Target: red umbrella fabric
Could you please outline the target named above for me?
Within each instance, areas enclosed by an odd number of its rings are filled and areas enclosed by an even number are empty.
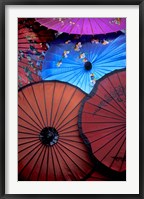
[[[65,32],[71,34],[89,35],[104,34],[112,32],[116,32],[120,30],[126,29],[126,18],[36,18],[36,22],[37,21],[44,26],[48,27],[47,28],[55,30],[61,32]]]
[[[34,21],[34,19],[29,19],[19,18],[18,23],[18,86],[19,88],[28,84],[28,83],[40,81],[41,79],[41,75],[42,63],[45,56],[45,53],[48,49],[48,44],[47,42],[51,41],[55,38],[54,33],[54,31],[46,30],[48,29],[44,27],[39,25],[39,23]]]
[[[104,76],[94,88],[90,95],[84,99],[80,112],[79,119],[79,127],[81,132],[81,136],[86,144],[92,146],[90,151],[95,159],[100,161],[104,165],[108,168],[114,171],[118,172],[122,172],[126,171],[126,70],[117,70]]]
[[[18,98],[18,168],[19,180],[28,181],[74,181],[81,180],[90,172],[94,166],[88,154],[87,148],[79,134],[78,125],[78,112],[82,101],[86,95],[86,94],[79,89],[69,84],[56,81],[42,82],[31,84],[19,89]]]

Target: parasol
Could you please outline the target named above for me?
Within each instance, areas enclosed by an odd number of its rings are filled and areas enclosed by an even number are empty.
[[[126,39],[125,35],[121,35],[113,40],[104,40],[100,41],[97,39],[93,40],[90,42],[83,43],[77,41],[76,43],[69,40],[64,43],[60,43],[51,45],[47,53],[46,53],[42,68],[42,80],[58,80],[70,83],[80,88],[85,92],[88,93],[92,90],[94,85],[95,85],[96,81],[106,74],[116,69],[126,68]]]
[[[53,31],[48,31],[46,28],[39,25],[38,22],[34,22],[32,19],[30,20],[22,18],[19,18],[18,23],[18,87],[21,87],[27,84],[32,82],[36,82],[41,80],[41,78],[40,73],[41,75],[42,62],[44,58],[46,50],[48,50],[48,46],[47,42],[51,41],[54,39],[54,35]]]
[[[87,95],[76,87],[70,85],[65,83],[54,81],[50,81],[48,82],[41,82],[28,85],[20,89],[18,95],[18,165],[19,180],[36,181],[62,181],[81,180],[93,169],[93,164],[89,157],[87,149],[83,141],[79,135],[78,126],[78,111],[80,107],[82,99]]]
[[[49,29],[51,29],[55,30],[59,32],[65,32],[71,34],[89,35],[104,34],[112,32],[116,32],[120,30],[122,30],[126,28],[126,19],[124,18],[36,18],[36,22],[37,21],[44,26],[45,26]]]
[[[82,106],[80,110],[79,121],[79,127],[81,132],[81,136],[88,147],[90,145],[89,149],[95,159],[100,161],[104,165],[110,169],[117,172],[126,172],[126,70],[117,70],[106,75],[95,85],[94,89],[89,96],[84,99]]]

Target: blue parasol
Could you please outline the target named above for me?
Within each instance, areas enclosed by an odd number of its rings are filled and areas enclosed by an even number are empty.
[[[121,69],[126,67],[126,35],[121,35],[113,40],[105,39],[101,40],[97,39],[92,39],[91,42],[86,42],[84,43],[80,41],[75,42],[71,42],[71,40],[68,40],[62,43],[56,43],[51,45],[46,54],[45,57],[42,68],[42,80],[58,80],[72,84],[82,89],[85,93],[90,93],[97,80],[104,76],[106,74],[117,69]]]

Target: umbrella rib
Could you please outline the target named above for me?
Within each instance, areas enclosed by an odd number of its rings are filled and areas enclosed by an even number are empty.
[[[93,130],[89,131],[91,130],[85,132],[85,134],[90,133],[94,132],[92,133],[99,132],[105,130],[111,129],[117,127],[122,126],[121,124],[119,125],[113,126],[99,129]],[[122,125],[124,126],[126,125]]]
[[[19,134],[25,134],[32,135],[36,135],[38,134],[32,133],[24,132],[18,131]]]
[[[43,88],[44,102],[45,107],[46,119],[46,124],[48,127],[48,117],[47,112],[46,99],[45,90],[44,81],[43,83]]]
[[[54,125],[57,126],[60,119],[64,113],[71,101],[75,94],[77,90],[76,88],[75,88],[73,93],[69,100],[68,101],[63,111],[60,115],[57,121],[59,121]]]
[[[82,142],[71,139],[59,138],[59,141],[63,140],[72,142],[77,143],[82,143]]]
[[[105,32],[100,25],[100,23],[97,23],[95,20],[96,23],[99,27],[103,33],[104,35],[105,33]]]
[[[62,98],[64,95],[67,85],[66,83],[64,86],[64,87],[60,100],[59,106],[58,106],[55,117],[54,118],[52,126],[55,126],[55,122],[57,118],[57,115],[59,111],[62,101],[63,98]]]
[[[95,35],[93,30],[93,26],[91,22],[91,19],[89,17],[88,19],[91,29],[92,35]]]
[[[31,119],[41,130],[41,125],[40,127],[38,123],[36,123],[36,122],[24,109],[19,105],[18,104],[19,108]]]
[[[104,138],[114,133],[117,133],[118,130],[121,130],[126,127],[124,126],[119,129],[113,131],[99,138],[92,141],[91,144]]]
[[[113,85],[109,77],[108,78],[108,79],[110,83],[117,95],[122,101],[123,105],[125,106],[125,105],[119,94]],[[125,113],[125,108],[124,110],[122,106],[119,105],[121,104],[116,103],[120,106],[118,107],[122,107],[121,108]],[[117,102],[116,99],[115,101]]]
[[[120,83],[123,91],[124,96],[126,97],[125,91],[124,90],[124,86],[123,88],[122,83],[118,73],[116,73]]]
[[[32,87],[33,95],[35,99],[39,112],[43,122],[44,126],[46,126],[46,124],[45,124],[43,116],[38,103],[34,90],[33,85],[30,87]]]
[[[125,121],[121,122],[117,121],[117,122],[112,121],[112,122],[107,121],[109,122],[104,121],[102,122],[96,121],[98,122],[94,121],[93,122],[91,121],[80,121],[83,123],[96,124],[125,124]]]
[[[57,150],[57,148],[55,146],[53,149],[58,163],[60,169],[63,177],[66,182],[66,179],[64,175],[61,167],[60,162],[58,158],[57,154],[55,150]]]
[[[123,137],[125,134],[125,129],[123,130],[111,139],[103,145],[98,149],[95,151],[93,152],[96,153],[108,144],[120,135],[124,132]]]
[[[20,138],[21,137],[17,138],[20,140],[27,139],[38,138],[38,136],[34,136],[32,137],[22,137]]]
[[[47,151],[48,155],[47,156],[47,161],[46,174],[46,179],[48,182],[48,171],[49,159],[49,154],[50,148],[48,148]]]
[[[122,138],[124,137],[125,133],[120,137],[120,138],[114,145],[107,153],[103,158],[101,161],[103,161],[108,155],[115,147]],[[125,143],[125,138],[124,141]],[[110,167],[112,166],[111,164]]]
[[[120,151],[126,140],[126,138],[125,138],[120,147],[116,154],[116,155],[113,160],[110,166],[110,168],[111,168],[114,162],[115,160],[116,162],[116,158],[117,158]]]
[[[122,162],[120,168],[120,172],[122,168],[122,166],[123,164],[126,159],[126,149],[122,160]]]
[[[61,130],[60,132],[62,132],[72,127],[77,126],[77,122],[76,124],[74,124],[66,128]]]
[[[33,132],[34,130],[32,129],[19,124],[18,125],[18,126],[29,130]],[[35,132],[39,133],[39,131],[35,131]]]
[[[103,22],[104,23],[113,31],[111,32],[114,32],[112,28],[107,22],[107,24],[102,20],[104,19],[101,19]]]
[[[62,149],[57,145],[56,144],[56,148],[59,154],[65,163],[70,172],[76,181],[76,178],[72,171],[65,160],[60,152],[57,148],[57,147],[64,153]],[[66,153],[66,155],[67,155],[67,154]]]
[[[88,101],[86,102],[94,106],[99,108],[100,111],[101,109],[105,111],[114,115],[116,115],[121,118],[126,119],[124,117],[116,113],[112,112],[111,111],[106,109],[102,107],[92,103]],[[96,110],[95,110],[94,114],[98,111]],[[99,97],[98,94],[97,96]]]
[[[39,139],[35,139],[35,140],[30,141],[19,144],[17,145],[20,146],[34,142],[35,142]]]
[[[88,162],[79,156],[68,148],[63,145],[64,144],[59,143],[60,147],[61,146],[73,154],[85,163],[91,167],[92,165]],[[80,170],[85,174],[85,173],[81,168]],[[68,157],[72,160],[69,155]],[[75,164],[79,167],[77,168],[80,168],[77,164]]]
[[[25,165],[19,173],[19,175],[20,177],[22,173],[27,166],[31,161],[36,154],[43,146],[42,144],[34,154]],[[31,151],[30,152],[31,154]]]
[[[55,181],[57,181],[57,179],[56,174],[54,161],[53,152],[52,150],[54,149],[52,147],[51,150],[52,162],[53,166],[54,174]]]
[[[92,113],[92,112],[86,112],[86,111],[83,111],[83,113],[85,113],[85,114],[89,114],[94,116],[100,116],[100,117],[109,118],[109,119],[114,119],[119,121],[123,121],[123,120],[119,119],[119,118],[110,117],[105,115],[101,115],[96,113]],[[125,121],[125,120],[124,121]]]
[[[39,119],[37,115],[33,109],[31,105],[27,99],[22,89],[21,91],[22,93],[29,106],[36,117],[40,123],[43,128],[43,125]]]
[[[41,143],[39,145],[35,146],[34,148],[22,157],[18,162],[19,164],[24,158],[27,157],[32,151],[34,151],[35,149],[37,149],[37,148],[39,149],[40,148],[41,148]],[[40,147],[39,146],[40,146]],[[39,148],[38,148],[39,147]]]
[[[75,129],[77,130],[73,130],[68,132],[61,133],[61,135],[62,135],[73,132],[79,131],[79,129]]]
[[[51,105],[50,118],[50,126],[52,126],[53,128],[52,123],[53,110],[54,96],[55,92],[56,82],[54,82],[54,86],[52,94],[52,101]]]
[[[75,117],[71,119],[67,122],[65,123],[61,126],[60,127],[61,124],[56,128],[58,131],[62,129],[64,127],[68,125],[66,124],[68,124],[74,120],[79,116],[77,114]],[[65,120],[64,118],[63,122]]]
[[[73,145],[62,140],[59,141],[65,144],[73,147],[83,152],[87,153],[87,150],[84,150]],[[83,144],[83,143],[82,142],[82,144]]]
[[[21,117],[19,115],[18,118],[19,118],[33,127],[39,131],[41,130],[39,129],[35,126]]]
[[[35,168],[35,167],[39,160],[41,155],[44,150],[45,146],[41,146],[41,147],[38,152],[40,151],[40,152],[36,160],[32,169],[31,170],[31,171],[28,176],[27,179],[30,180],[32,174]],[[31,161],[33,159],[32,157]],[[35,153],[35,155],[36,155],[36,154]],[[29,161],[29,163],[30,163],[30,162]],[[38,181],[38,180],[37,179],[37,181]]]
[[[38,175],[37,180],[38,182],[39,180],[41,171],[44,159],[47,147],[45,147],[45,149],[41,163]],[[41,153],[42,155],[42,152]]]
[[[115,108],[116,110],[123,115],[125,113],[125,110],[117,102],[115,99],[108,91],[104,88],[101,83],[101,86],[103,88],[103,90],[105,90],[107,94],[113,99],[114,102],[116,102],[117,105],[118,105],[119,107],[123,112],[120,111],[119,109],[116,108],[117,107],[112,105],[112,104],[108,103],[105,99],[102,98],[99,96],[100,98],[104,100],[108,105],[110,105],[111,107]],[[124,112],[124,113],[123,112]]]
[[[17,152],[19,153],[24,152],[22,151],[29,149],[27,148],[31,148],[34,144],[33,144]],[[35,145],[38,144],[37,146],[39,146],[38,142],[39,144],[39,141],[35,143]]]
[[[72,26],[70,31],[69,32],[70,35],[75,26]],[[78,18],[77,21],[76,20],[75,25],[79,20]]]

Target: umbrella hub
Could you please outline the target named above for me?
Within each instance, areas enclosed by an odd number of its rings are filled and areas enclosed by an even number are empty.
[[[92,65],[91,62],[87,61],[86,61],[84,65],[86,71],[87,70],[91,70],[92,69]]]
[[[59,136],[57,130],[53,127],[45,127],[45,129],[44,127],[40,133],[39,138],[42,143],[43,144],[49,146],[51,146],[57,143],[58,141]]]

